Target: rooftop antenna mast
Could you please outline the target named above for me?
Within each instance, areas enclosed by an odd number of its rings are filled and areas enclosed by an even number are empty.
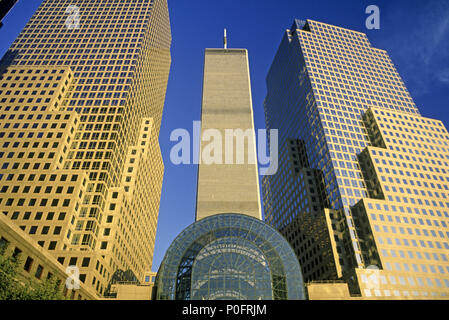
[[[224,49],[227,49],[227,31],[225,27],[224,32]]]

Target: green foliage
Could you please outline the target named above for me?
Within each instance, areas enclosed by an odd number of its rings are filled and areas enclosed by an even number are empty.
[[[56,279],[52,278],[51,279],[47,279],[39,283],[31,283],[31,290],[29,290],[27,300],[64,300],[66,299],[59,288]]]
[[[2,249],[0,246],[0,300],[64,300],[66,299],[59,288],[55,277],[38,282],[39,281],[28,281],[27,285],[19,281],[17,276],[20,271],[20,257],[15,258],[15,257],[5,255],[6,247],[5,245]]]
[[[12,257],[5,257],[4,252],[5,254],[6,246],[4,246],[0,252],[0,300],[14,300],[18,299],[21,294],[22,290],[19,286],[19,283],[15,280],[15,276],[19,267],[19,260]]]

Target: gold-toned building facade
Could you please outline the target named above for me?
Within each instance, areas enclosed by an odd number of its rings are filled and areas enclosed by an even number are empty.
[[[266,220],[283,234],[293,246],[300,262],[309,290],[313,290],[313,298],[319,298],[323,292],[337,292],[344,297],[339,280],[347,283],[351,297],[360,299],[449,299],[449,215],[448,132],[441,122],[421,116],[386,51],[375,48],[370,44],[365,34],[311,20],[304,21],[297,20],[285,34],[267,77],[268,93],[264,104],[267,128],[279,130],[280,157],[278,174],[263,179],[263,194]],[[326,288],[326,280],[335,282]]]
[[[75,265],[79,268],[81,281],[95,290],[100,297],[104,294],[113,274],[118,270],[132,271],[139,281],[143,281],[145,274],[151,269],[164,167],[158,140],[171,60],[170,52],[171,38],[167,0],[139,1],[135,0],[73,1],[46,0],[40,6],[2,60],[0,87],[0,209],[10,222],[17,225],[43,248],[52,254],[64,267]],[[74,4],[79,10],[79,25],[73,23],[65,9]]]
[[[254,126],[248,54],[247,49],[236,49],[205,49],[201,128],[201,135],[202,139],[199,152],[201,159],[198,168],[198,176],[196,214],[196,221],[215,214],[232,213],[242,213],[261,220],[261,210],[259,189],[258,168],[256,160],[256,142]],[[218,144],[222,148],[214,147],[211,151],[211,143]],[[212,157],[214,161],[208,161],[207,157]]]

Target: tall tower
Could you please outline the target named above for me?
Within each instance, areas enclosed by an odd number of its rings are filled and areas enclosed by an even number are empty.
[[[266,300],[305,299],[303,282],[299,264],[291,247],[281,234],[261,220],[259,189],[255,147],[255,139],[247,49],[228,49],[225,32],[224,49],[205,49],[202,112],[200,158],[199,164],[196,221],[181,232],[168,249],[158,271],[155,284],[156,299],[165,300],[213,300],[217,299],[234,300]]]
[[[200,162],[198,170],[198,184],[196,214],[196,221],[214,214],[227,213],[242,213],[261,219],[261,214],[257,163],[256,158],[255,135],[247,49],[205,49],[201,127],[202,139],[200,151]]]
[[[342,279],[347,282],[352,293],[363,297],[412,298],[447,298],[449,294],[449,208],[448,142],[449,135],[442,122],[421,116],[386,51],[372,47],[365,34],[310,20],[305,21],[295,20],[292,28],[286,31],[267,77],[268,92],[264,104],[267,128],[279,129],[280,158],[278,174],[263,178],[263,193],[266,221],[279,230],[289,240],[298,255],[306,281]]]
[[[158,139],[171,60],[170,53],[171,37],[167,0],[140,1],[136,0],[65,1],[45,0],[38,9],[2,60],[0,87],[1,148],[0,155],[0,207],[4,215],[34,239],[39,246],[48,251],[64,266],[75,266],[79,268],[81,281],[95,289],[100,296],[104,294],[111,280],[121,274],[128,274],[130,279],[143,280],[145,272],[151,270],[163,174],[163,165]]]

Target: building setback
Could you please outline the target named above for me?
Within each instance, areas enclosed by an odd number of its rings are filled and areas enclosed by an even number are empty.
[[[100,297],[110,293],[111,279],[119,281],[118,274],[127,274],[129,279],[143,282],[145,275],[151,270],[163,174],[164,169],[158,139],[171,59],[170,54],[171,36],[167,0],[142,1],[126,0],[77,1],[75,11],[79,13],[79,25],[66,12],[68,6],[75,5],[73,1],[45,0],[38,9],[6,54],[1,63],[0,94],[0,209],[11,224],[15,224],[41,247],[55,257],[63,267],[76,266],[80,269],[80,280]]]
[[[264,177],[262,185],[266,221],[280,231],[295,248],[306,282],[330,280],[346,282],[352,295],[363,298],[432,299],[447,299],[449,292],[449,214],[448,133],[442,122],[421,116],[417,108],[386,51],[372,47],[365,34],[311,20],[295,20],[292,28],[286,31],[267,76],[268,91],[264,104],[267,129],[279,129],[279,169],[276,175]]]

